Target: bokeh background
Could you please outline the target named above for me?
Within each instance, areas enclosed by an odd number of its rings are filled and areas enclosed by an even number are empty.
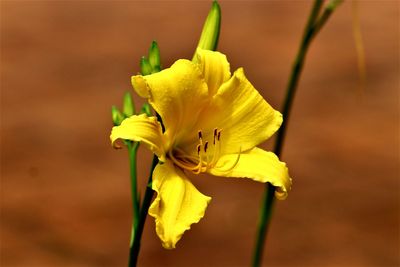
[[[127,266],[131,217],[128,159],[126,150],[113,150],[108,139],[111,128],[110,106],[121,103],[123,94],[131,89],[130,76],[138,72],[138,59],[146,53],[152,40],[157,40],[161,49],[163,66],[168,67],[178,58],[191,58],[211,2],[67,1],[1,1],[1,266]],[[264,264],[272,266],[399,266],[399,1],[360,1],[358,9],[366,54],[367,84],[360,90],[356,55],[352,29],[352,4],[347,0],[335,13],[311,46],[293,109],[282,159],[288,164],[293,180],[293,187],[287,200],[277,202],[264,257]],[[163,250],[155,233],[154,220],[148,217],[142,243],[139,266],[249,266],[264,185],[242,179],[219,178],[201,175],[191,179],[202,193],[214,197],[204,219],[185,234],[174,251]],[[219,50],[227,54],[233,70],[243,65],[250,80],[273,106],[280,110],[290,69],[312,1],[260,1],[250,2],[221,2],[223,16]],[[151,155],[143,149],[140,153],[140,188],[144,187]],[[271,150],[273,139],[262,146]],[[135,96],[137,107],[143,102]]]

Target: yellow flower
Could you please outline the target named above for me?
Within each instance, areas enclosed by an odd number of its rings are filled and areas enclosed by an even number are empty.
[[[110,138],[114,146],[117,139],[127,139],[144,143],[157,155],[160,161],[153,171],[152,189],[158,193],[150,208],[148,213],[156,219],[156,231],[164,247],[170,249],[174,247],[191,224],[196,223],[203,217],[211,198],[200,193],[186,177],[185,172],[191,172],[196,174],[207,173],[218,176],[231,177],[246,177],[263,183],[268,182],[276,187],[275,195],[279,199],[285,199],[292,183],[286,165],[274,154],[256,147],[275,133],[282,123],[282,115],[268,104],[247,79],[241,67],[231,75],[228,61],[223,53],[198,49],[196,63],[186,60],[178,60],[171,67],[160,72],[146,76],[137,75],[132,77],[132,83],[135,90],[140,96],[146,98],[162,119],[165,131],[155,117],[148,117],[143,114],[133,116],[124,120],[121,125],[113,128]]]

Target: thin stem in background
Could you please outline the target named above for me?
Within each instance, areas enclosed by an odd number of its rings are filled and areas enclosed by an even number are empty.
[[[363,43],[363,38],[362,38],[360,21],[359,14],[359,7],[358,2],[357,0],[353,0],[352,3],[352,23],[353,35],[355,46],[357,58],[359,77],[359,89],[361,96],[363,95],[365,91],[366,81],[366,68],[365,51]]]
[[[313,36],[314,31],[312,26],[317,22],[315,22],[322,6],[323,0],[315,0],[306,26],[304,32],[303,36],[297,55],[293,64],[292,69],[286,91],[286,96],[284,101],[282,113],[283,117],[283,121],[281,126],[278,132],[274,150],[274,153],[279,157],[281,153],[283,146],[284,139],[292,105],[300,76],[303,66],[305,57]]]
[[[278,130],[274,151],[277,156],[280,157],[282,150],[286,131],[289,120],[290,113],[297,87],[304,64],[306,54],[310,45],[312,40],[327,21],[333,11],[341,1],[335,0],[330,1],[324,10],[323,14],[317,19],[323,4],[323,0],[315,0],[305,28],[303,36],[297,55],[293,64],[287,87],[282,113],[284,119],[279,131]],[[254,250],[252,266],[256,267],[260,266],[269,224],[272,216],[275,188],[271,185],[267,183],[262,203],[262,208],[260,214],[259,223],[257,231],[255,250]]]

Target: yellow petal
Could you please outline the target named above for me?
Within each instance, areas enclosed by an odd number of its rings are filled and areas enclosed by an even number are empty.
[[[157,196],[149,208],[149,215],[153,216],[156,220],[156,231],[164,247],[168,249],[175,248],[176,243],[180,240],[184,232],[189,229],[191,224],[196,223],[203,217],[211,198],[200,193],[191,183],[180,169],[175,167],[168,159],[164,164],[158,164],[153,173],[153,177],[152,188],[157,192]]]
[[[161,161],[165,161],[165,153],[163,141],[163,136],[161,126],[156,117],[148,117],[145,113],[140,115],[134,115],[122,121],[121,125],[113,127],[110,137],[112,144],[117,147],[115,143],[116,139],[123,139],[130,140],[143,143],[149,147],[149,149],[159,157]]]
[[[199,123],[196,125],[199,130],[203,130],[203,139],[211,144],[213,141],[213,128],[221,129],[221,154],[231,154],[249,150],[266,140],[278,130],[282,122],[282,117],[281,113],[273,109],[264,99],[247,79],[245,76],[242,68],[239,68],[229,80],[220,87],[217,93],[212,99],[210,105],[202,113],[199,117]],[[197,132],[194,132],[184,140],[180,147],[190,154],[197,155],[196,146],[198,142]]]
[[[219,87],[231,77],[230,69],[230,65],[225,55],[219,52],[210,51],[210,50],[197,49],[196,54],[196,58],[208,87],[208,92],[211,97],[218,91]]]
[[[285,199],[291,187],[291,179],[289,176],[288,169],[285,163],[281,162],[274,153],[265,151],[259,148],[255,148],[245,153],[225,155],[220,158],[215,167],[209,170],[209,173],[217,176],[245,178],[249,178],[263,183],[268,182],[276,187],[275,196],[279,199]],[[239,155],[239,160],[237,160]]]
[[[173,137],[178,138],[185,135],[185,129],[191,129],[191,126],[195,123],[200,112],[207,101],[208,95],[207,86],[203,79],[202,74],[198,66],[190,61],[186,60],[178,60],[169,68],[157,73],[151,75],[143,76],[132,76],[132,84],[137,93],[143,97],[148,98],[149,102],[161,117],[166,130],[165,133],[170,139]],[[180,136],[175,136],[178,132]]]

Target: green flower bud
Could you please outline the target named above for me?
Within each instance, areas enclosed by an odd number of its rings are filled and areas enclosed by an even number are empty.
[[[153,73],[151,74],[156,73],[161,71],[161,68],[158,66],[157,66],[153,68],[152,72]]]
[[[326,8],[327,10],[331,10],[332,11],[344,1],[342,0],[330,0],[327,5]]]
[[[198,43],[197,48],[215,51],[217,48],[220,30],[221,20],[221,10],[219,4],[215,1],[214,1],[204,24],[200,39]],[[197,60],[194,55],[193,61]]]
[[[116,126],[120,125],[124,119],[124,117],[122,113],[120,112],[116,106],[112,106],[111,111],[113,124]]]
[[[146,116],[150,116],[152,115],[151,111],[150,106],[148,103],[144,103],[141,108],[140,113],[141,114],[145,113],[146,114],[148,115]]]
[[[156,41],[153,41],[150,47],[149,52],[149,62],[152,68],[152,73],[158,72],[161,70],[161,66],[160,53],[158,45]]]
[[[148,75],[152,73],[152,68],[150,64],[148,59],[147,58],[143,56],[140,61],[140,65],[141,73],[143,76]]]
[[[135,114],[135,109],[134,102],[133,102],[131,94],[128,92],[126,92],[123,99],[123,114],[127,117],[129,117]]]

